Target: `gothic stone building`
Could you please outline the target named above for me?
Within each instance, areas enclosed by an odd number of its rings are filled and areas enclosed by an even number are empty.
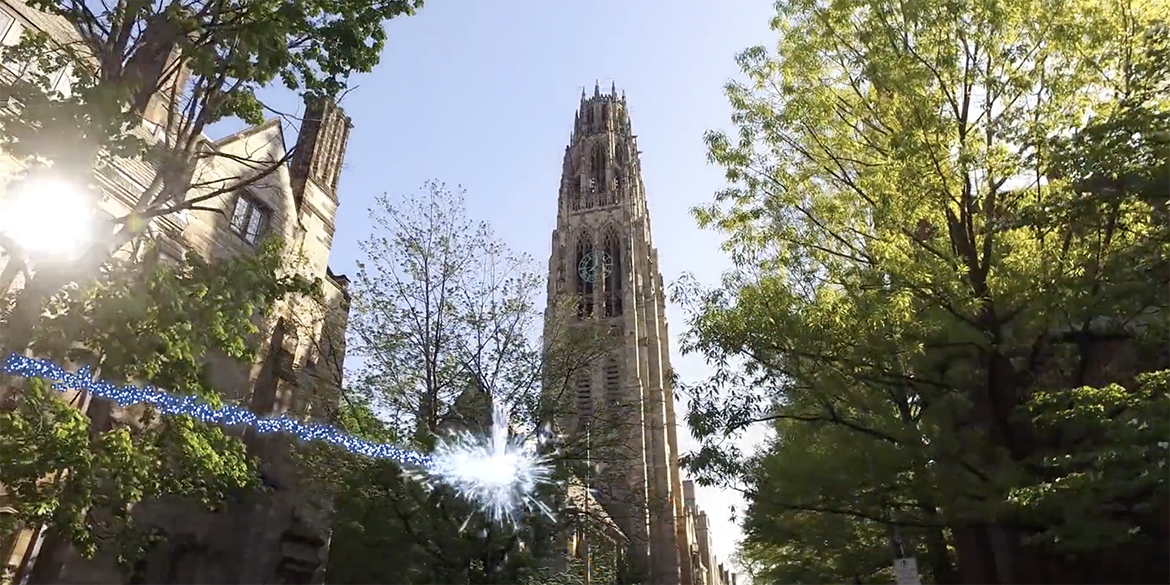
[[[693,523],[695,516],[686,507],[678,460],[679,448],[671,373],[664,287],[651,231],[636,139],[632,131],[626,100],[613,87],[607,95],[596,86],[592,98],[582,94],[569,145],[565,150],[556,229],[553,233],[548,287],[549,307],[576,305],[575,317],[580,323],[600,326],[616,338],[616,349],[597,363],[572,375],[572,416],[561,418],[560,426],[576,434],[577,440],[592,442],[590,457],[597,460],[587,486],[630,543],[627,559],[648,583],[696,585],[711,582],[702,574],[710,570],[710,562],[696,564],[698,550]],[[617,439],[607,444],[597,438],[603,435]]]
[[[337,357],[345,352],[340,337],[324,333],[344,329],[348,301],[346,277],[333,274],[328,266],[338,202],[337,185],[351,123],[331,101],[308,103],[293,158],[260,180],[205,204],[223,212],[199,211],[160,217],[153,227],[163,255],[177,258],[189,250],[213,261],[250,252],[263,235],[278,233],[303,262],[302,271],[325,280],[325,307],[314,303],[286,303],[275,310],[275,318],[261,327],[265,348],[256,364],[245,368],[223,356],[206,356],[213,363],[214,384],[228,402],[246,405],[260,415],[287,413],[309,415],[310,404],[328,404],[335,389]],[[187,501],[145,502],[135,513],[167,534],[164,542],[150,553],[140,567],[138,579],[152,583],[307,583],[322,578],[328,539],[328,506],[303,497],[287,457],[287,439],[233,429],[263,461],[262,475],[272,492],[243,501],[215,514]],[[44,531],[32,528],[0,543],[4,566],[3,583],[116,583],[125,580],[111,558],[82,559],[65,544],[45,538]],[[217,141],[206,140],[209,150],[227,155],[212,157],[197,172],[196,181],[244,179],[285,159],[286,143],[279,120],[272,120]],[[0,46],[13,46],[25,29],[42,30],[58,43],[77,43],[81,38],[68,22],[14,0],[0,1]],[[111,215],[124,216],[134,198],[150,185],[154,170],[141,160],[123,159],[102,171],[103,209]],[[154,137],[178,96],[163,92],[136,106],[143,117],[142,136]],[[0,190],[22,169],[16,161],[0,153]],[[146,75],[157,74],[168,67],[147,57],[130,61]],[[24,72],[6,62],[0,76],[9,79]],[[58,72],[57,89],[68,90],[70,71]],[[154,59],[177,59],[177,51],[165,49],[154,53]],[[134,412],[117,410],[108,414],[116,423]],[[0,115],[13,115],[6,106]],[[0,485],[0,507],[5,497]]]

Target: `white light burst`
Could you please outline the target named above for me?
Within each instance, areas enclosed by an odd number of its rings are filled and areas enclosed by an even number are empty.
[[[93,234],[93,203],[87,193],[72,183],[49,176],[43,171],[14,183],[8,193],[0,199],[0,232],[13,240],[26,251],[34,254],[55,256],[59,259],[68,258],[79,253]]]
[[[430,485],[446,484],[485,513],[495,524],[515,523],[520,513],[525,510],[541,513],[552,519],[551,509],[537,498],[536,489],[549,481],[551,467],[546,457],[540,456],[533,441],[524,441],[510,436],[507,406],[495,405],[493,411],[491,432],[485,435],[462,431],[443,438],[432,455],[430,463],[423,470],[425,477],[421,478]]]

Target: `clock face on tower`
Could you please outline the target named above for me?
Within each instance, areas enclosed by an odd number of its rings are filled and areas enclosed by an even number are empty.
[[[587,282],[596,282],[598,278],[604,279],[612,270],[613,266],[613,260],[608,254],[603,251],[587,253],[580,261],[577,268],[582,281]]]

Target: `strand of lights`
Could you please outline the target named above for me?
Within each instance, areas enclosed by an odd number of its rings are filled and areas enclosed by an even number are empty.
[[[448,484],[461,496],[472,502],[496,523],[515,523],[519,512],[525,508],[553,518],[551,509],[535,497],[537,487],[550,481],[551,469],[548,460],[537,453],[536,445],[520,441],[510,436],[507,407],[498,404],[493,408],[492,429],[489,436],[477,435],[466,431],[453,434],[440,441],[432,457],[388,444],[376,444],[346,434],[330,426],[313,423],[306,424],[286,416],[260,417],[246,409],[231,405],[215,408],[193,396],[179,397],[153,387],[121,386],[93,378],[88,365],[75,372],[69,372],[54,362],[13,353],[0,368],[4,373],[49,381],[54,389],[61,392],[85,389],[122,407],[148,403],[167,415],[186,414],[207,423],[230,425],[248,424],[261,433],[290,433],[305,441],[325,441],[342,447],[353,453],[379,459],[390,459],[402,464],[415,478],[432,487],[438,483]]]
[[[390,459],[405,465],[427,467],[432,464],[431,458],[413,451],[386,444],[376,444],[346,434],[332,427],[314,423],[303,423],[287,416],[261,417],[244,408],[232,405],[215,408],[193,396],[179,397],[150,386],[140,387],[131,385],[119,386],[92,377],[90,368],[86,366],[75,372],[69,372],[52,361],[32,358],[13,353],[0,368],[4,373],[49,381],[54,389],[61,392],[84,389],[99,397],[111,400],[122,407],[138,404],[150,404],[164,414],[172,415],[185,414],[207,423],[230,425],[250,424],[259,433],[290,433],[305,441],[325,441],[342,447],[353,453],[379,459]]]

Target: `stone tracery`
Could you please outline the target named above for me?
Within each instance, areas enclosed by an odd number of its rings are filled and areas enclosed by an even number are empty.
[[[615,228],[611,227],[606,230],[602,243],[602,251],[612,260],[612,267],[604,276],[603,288],[604,300],[604,317],[610,317],[622,315],[622,281],[624,277],[623,259],[620,240]]]
[[[583,264],[592,269],[593,257],[593,249],[591,236],[588,232],[584,232],[579,235],[577,244],[574,265],[577,269],[576,279],[577,309],[577,319],[585,319],[593,316],[593,302],[594,284],[593,279],[588,276],[588,272],[582,269]]]

